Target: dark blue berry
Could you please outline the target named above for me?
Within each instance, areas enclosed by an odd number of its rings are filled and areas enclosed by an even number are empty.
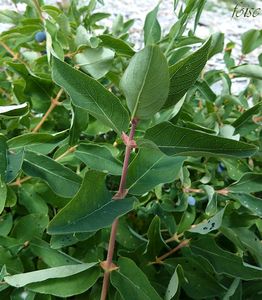
[[[35,40],[40,43],[46,40],[46,33],[43,31],[39,31],[41,32],[37,32],[35,35]]]
[[[191,206],[195,206],[196,200],[193,196],[189,196],[187,200],[189,205]]]
[[[225,169],[224,165],[220,162],[217,167],[217,171],[218,173],[222,173]]]

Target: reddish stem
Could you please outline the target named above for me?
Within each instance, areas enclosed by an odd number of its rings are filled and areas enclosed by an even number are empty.
[[[124,193],[126,182],[127,173],[130,156],[132,149],[133,148],[129,145],[127,145],[125,151],[125,155],[122,172],[119,188],[118,192],[120,193]],[[135,132],[138,121],[137,119],[133,119],[132,121],[132,125],[129,136],[129,140],[132,141],[134,137]]]
[[[104,275],[101,296],[100,300],[106,300],[109,284],[110,274],[113,268],[112,260],[113,260],[114,251],[117,231],[118,223],[118,218],[116,218],[113,223],[112,225],[109,243],[108,248],[107,258],[105,264],[104,271],[105,269]],[[125,189],[127,173],[130,156],[133,147],[132,147],[131,143],[127,143],[126,145],[124,162],[123,165],[122,173],[120,183],[118,191],[116,195],[113,199],[116,200],[120,200],[124,198],[126,194]],[[132,124],[129,136],[129,141],[133,141],[137,123],[138,123],[138,119],[133,119],[131,123],[133,123]]]

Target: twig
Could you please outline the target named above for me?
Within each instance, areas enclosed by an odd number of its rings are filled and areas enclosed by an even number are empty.
[[[206,192],[202,189],[187,188],[183,188],[183,192],[186,193],[191,193],[189,192],[198,193],[204,193]]]
[[[6,44],[2,41],[0,41],[0,45],[12,56],[14,60],[17,60],[23,64],[27,65],[26,64],[22,59],[20,59],[19,54],[19,53],[12,52],[14,51]]]
[[[9,186],[21,186],[21,184],[27,181],[32,178],[31,176],[27,176],[21,179],[19,178],[17,178],[15,182],[10,183]]]
[[[245,59],[245,55],[242,54],[242,56],[241,54],[237,65],[239,66],[243,61]]]
[[[180,238],[185,235],[184,234],[183,232],[179,234],[176,233],[171,237],[168,239],[164,241],[167,243],[174,242],[175,241],[179,243],[180,243],[179,237]]]
[[[188,193],[192,192],[193,193],[207,193],[202,189],[187,188],[183,188],[183,192]],[[229,191],[227,188],[222,188],[224,189],[216,190],[215,191],[217,194],[226,195],[230,192]]]
[[[52,97],[50,106],[40,121],[37,125],[32,131],[33,133],[37,132],[41,128],[43,124],[46,120],[50,114],[54,109],[57,106],[61,104],[61,102],[59,102],[59,100],[63,92],[63,89],[60,89],[58,93],[55,98],[53,98]]]
[[[183,247],[188,246],[189,242],[190,244],[191,239],[186,239],[181,242],[174,248],[165,254],[161,256],[156,258],[155,262],[152,263],[155,264],[161,264],[163,260],[167,258],[169,256],[173,254],[179,250]]]
[[[71,147],[62,154],[55,159],[55,161],[57,161],[63,158],[67,155],[74,152],[76,150],[77,146],[73,146]]]
[[[138,121],[138,119],[132,119],[132,125],[130,133],[128,138],[124,133],[122,137],[126,146],[125,155],[122,172],[119,188],[117,194],[112,198],[115,200],[119,200],[124,199],[128,191],[125,189],[127,173],[130,156],[132,149],[136,147],[136,145],[133,139]],[[101,295],[101,300],[106,300],[109,284],[110,273],[117,267],[112,263],[114,252],[116,237],[118,224],[118,218],[116,218],[112,225],[109,243],[108,248],[107,259],[99,265],[105,270],[104,274],[102,290]]]
[[[44,18],[42,14],[41,8],[39,4],[38,0],[33,0],[33,2],[37,11],[39,15],[41,20],[44,21]]]

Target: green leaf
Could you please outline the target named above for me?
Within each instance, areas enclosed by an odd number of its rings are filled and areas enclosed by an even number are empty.
[[[76,195],[53,219],[50,223],[48,229],[48,234],[63,234],[79,232],[90,232],[110,226],[113,222],[115,218],[123,215],[133,209],[134,198],[128,198],[123,201],[117,201],[111,200],[111,196],[105,185],[105,174],[94,171],[88,171],[86,174],[81,187],[79,191]]]
[[[161,300],[161,297],[157,293],[150,283],[146,276],[137,266],[131,259],[122,257],[118,261],[119,270],[115,271],[111,273],[111,280],[112,284],[119,292],[124,300],[136,299],[137,300]]]
[[[170,268],[174,272],[180,265],[184,272],[186,280],[181,280],[182,287],[188,296],[192,299],[205,299],[209,298],[213,299],[217,296],[221,296],[225,293],[226,289],[223,285],[219,283],[218,279],[215,274],[211,264],[202,256],[189,255],[191,256],[172,258],[165,260],[164,264],[166,268]]]
[[[262,173],[246,173],[235,183],[229,186],[228,189],[231,193],[253,193],[262,191]]]
[[[20,187],[19,192],[19,204],[24,206],[30,214],[31,213],[48,214],[48,208],[47,204],[43,198],[37,193],[37,189],[34,185],[25,183]]]
[[[159,184],[164,183],[168,183],[174,181],[178,175],[182,166],[184,161],[184,157],[169,157],[162,154],[159,150],[147,149],[140,149],[138,153],[134,159],[131,163],[128,169],[127,180],[127,186],[130,193],[136,195],[141,195],[149,191],[153,188]]]
[[[46,242],[40,239],[33,239],[30,243],[30,249],[35,256],[41,257],[41,259],[47,266],[51,267],[55,267],[68,265],[72,265],[81,263],[80,261],[72,257],[67,254],[57,250],[50,248],[49,244]]]
[[[211,37],[204,45],[192,54],[183,59],[179,61],[175,64],[169,67],[170,81],[169,95],[165,104],[165,108],[176,104],[194,84],[199,76],[207,61],[208,57],[209,50],[211,43]]]
[[[19,150],[17,151],[12,149],[12,151],[9,151],[7,154],[8,165],[7,166],[5,179],[6,183],[10,183],[11,182],[16,178],[22,167],[24,156],[24,149]]]
[[[52,235],[51,237],[50,244],[52,249],[61,249],[61,248],[76,244],[77,242],[85,240],[92,236],[97,232],[89,232],[85,233],[79,233],[59,235]]]
[[[45,280],[49,279],[62,278],[69,276],[71,276],[79,273],[91,268],[97,264],[96,262],[92,263],[87,263],[70,265],[62,266],[51,268],[20,274],[17,274],[12,276],[8,276],[4,277],[4,280],[10,285],[16,287],[16,288],[25,286],[32,283],[45,281]]]
[[[146,254],[149,258],[150,259],[155,260],[157,256],[160,256],[160,251],[164,248],[168,248],[162,237],[161,232],[161,222],[159,217],[155,216],[152,221],[148,229],[147,235],[148,239],[147,245],[144,254]]]
[[[26,151],[24,161],[22,168],[27,175],[40,178],[47,182],[48,184],[55,193],[63,197],[69,198],[75,195],[80,187],[81,182],[81,178],[77,175],[70,169],[65,167],[59,163],[48,157],[40,154],[29,151]]]
[[[17,12],[12,10],[5,9],[1,9],[0,16],[0,23],[4,23],[4,24],[8,23],[13,24],[17,24],[17,23],[23,16]]]
[[[119,219],[117,234],[117,235],[116,239],[119,244],[123,246],[127,249],[134,250],[136,249],[143,244],[144,244],[148,241],[147,240],[132,229],[129,225],[125,217],[123,217]]]
[[[188,231],[190,232],[202,234],[206,234],[212,231],[219,229],[222,223],[223,216],[224,214],[225,208],[224,208],[221,210],[216,214],[212,217],[207,220],[203,220],[205,221],[200,223],[196,225],[195,225],[189,230]]]
[[[169,80],[168,67],[166,59],[158,46],[147,46],[133,56],[120,82],[120,86],[124,93],[127,100],[127,104],[133,118],[135,117],[143,119],[151,118],[156,112],[158,112],[165,102],[168,92]]]
[[[7,189],[6,184],[2,181],[2,177],[0,174],[0,215],[3,212],[5,205],[7,194]]]
[[[243,262],[239,256],[224,250],[217,246],[217,245],[213,239],[207,236],[196,241],[191,241],[191,248],[194,253],[202,256],[209,260],[218,274],[226,274],[233,277],[237,277],[245,280],[262,279],[262,268],[257,267]]]
[[[88,26],[93,25],[97,22],[105,18],[111,17],[110,16],[110,14],[108,13],[99,12],[91,14],[89,18],[88,19]]]
[[[11,213],[6,213],[8,214],[3,214],[0,219],[0,236],[7,236],[11,230],[13,225],[13,218]]]
[[[244,227],[232,227],[234,228],[230,228],[235,234],[238,238],[243,246],[242,250],[248,251],[252,254],[254,258],[260,267],[262,267],[262,244],[260,240],[256,234],[249,229]]]
[[[45,144],[55,145],[66,138],[68,135],[68,130],[54,134],[44,133],[28,133],[21,135],[16,136],[12,138],[7,141],[8,146],[13,150],[14,149],[26,148],[30,149],[30,147]]]
[[[35,214],[28,214],[24,216],[23,216],[16,222],[14,227],[12,231],[12,236],[22,241],[29,241],[36,237],[41,237],[48,224],[49,220],[48,216],[44,214],[37,214],[33,213]]]
[[[159,7],[159,3],[152,11],[147,14],[144,25],[144,42],[146,46],[148,45],[155,44],[160,40],[161,36],[161,27],[157,19],[157,15]]]
[[[252,195],[241,192],[240,193],[234,192],[235,193],[230,193],[228,196],[232,199],[236,200],[237,201],[243,206],[252,212],[253,214],[262,218],[262,202],[261,198],[256,197]]]
[[[241,280],[239,278],[235,278],[229,288],[225,295],[224,294],[223,300],[230,300],[230,298],[233,299],[237,299],[238,295],[236,293],[240,285],[240,289],[241,287]],[[241,294],[240,297],[242,296]],[[232,297],[233,296],[235,297]]]
[[[168,155],[178,155],[182,156],[186,155],[219,156],[247,157],[256,153],[257,149],[256,146],[216,136],[186,128],[176,126],[168,122],[164,122],[153,127],[146,131],[145,138],[150,140],[158,146],[161,151]]]
[[[46,105],[50,105],[50,100],[54,84],[46,74],[42,77],[36,75],[28,68],[24,64],[20,63],[8,62],[9,68],[18,74],[24,80],[25,88],[23,85],[23,91],[25,99],[30,98],[32,102],[34,110],[42,112],[46,110]],[[13,91],[16,92],[16,89]],[[45,104],[43,107],[43,103]]]
[[[248,77],[256,79],[262,80],[262,67],[258,65],[254,65],[249,64],[245,65],[238,66],[232,69],[232,73],[233,73],[239,76],[240,77]]]
[[[246,173],[250,171],[250,169],[245,161],[244,161],[240,159],[233,159],[223,158],[221,160],[225,166],[227,170],[227,172],[230,178],[231,178],[234,180],[238,180]]]
[[[175,269],[175,270],[169,282],[165,295],[165,300],[169,300],[173,299],[173,298],[176,294],[178,290],[179,286],[179,280],[178,273],[178,269],[182,267],[179,264]]]
[[[0,134],[0,162],[1,160],[0,169],[0,177],[5,178],[6,174],[6,170],[8,162],[7,158],[7,154],[8,146],[7,147],[6,139],[4,135]]]
[[[262,30],[261,30],[252,29],[245,32],[241,35],[242,47],[242,52],[243,54],[247,54],[251,52],[257,48],[262,45]]]
[[[14,118],[26,115],[29,111],[29,107],[28,103],[22,103],[24,104],[16,105],[4,106],[0,106],[0,117],[10,118]]]
[[[89,115],[87,111],[76,106],[72,105],[72,109],[73,117],[69,134],[69,145],[71,146],[76,145],[82,132],[83,131],[87,128],[89,121]]]
[[[205,99],[210,101],[215,103],[217,96],[213,91],[205,80],[200,79],[196,81],[195,85],[194,85],[201,94]]]
[[[8,273],[14,274],[12,273],[18,273],[23,272],[23,265],[21,259],[17,256],[13,256],[9,250],[4,248],[5,247],[0,246],[0,268],[2,268],[4,264],[5,265],[7,269]]]
[[[203,185],[202,187],[205,192],[207,193],[208,199],[208,203],[206,207],[205,212],[208,216],[211,216],[215,214],[217,210],[217,194],[212,186],[207,185]]]
[[[128,113],[122,105],[117,97],[104,88],[100,83],[88,76],[73,68],[67,64],[54,57],[53,58],[52,75],[55,82],[66,90],[66,91],[70,96],[74,105],[82,108],[88,111],[93,116],[113,129],[119,134],[123,131],[127,131],[129,123],[129,118]]]
[[[80,53],[75,56],[75,60],[78,65],[84,71],[88,73],[93,77],[96,79],[98,79],[106,75],[109,71],[111,69],[114,57],[114,51],[111,50],[107,48],[101,47],[97,48],[88,48],[84,50]]]
[[[185,231],[189,230],[195,219],[196,215],[195,208],[193,207],[188,207],[188,209],[183,212],[182,216],[178,225],[177,232],[179,234],[184,232]]]
[[[106,146],[94,144],[80,144],[75,152],[75,156],[81,160],[83,162],[90,168],[96,170],[104,172],[108,172],[109,174],[116,175],[121,175],[122,171],[122,163],[113,157],[110,151]]]
[[[235,127],[235,133],[238,133],[241,128],[249,121],[254,114],[258,113],[262,105],[262,102],[259,102],[251,108],[247,110],[243,113],[241,114],[239,118],[235,120],[232,124],[233,127]]]
[[[215,32],[217,33],[212,34],[212,39],[210,47],[209,56],[208,54],[208,59],[209,59],[218,53],[221,53],[223,51],[224,45],[224,33],[219,32]]]
[[[97,37],[102,40],[102,45],[108,48],[110,48],[114,50],[117,54],[122,55],[128,56],[132,56],[136,53],[135,52],[126,42],[119,38],[114,37],[108,34],[104,34]]]
[[[86,291],[90,289],[96,282],[100,276],[100,269],[96,267],[92,267],[79,273],[71,276],[60,278],[56,278],[48,279],[44,281],[30,284],[27,285],[26,288],[32,291],[43,294],[52,295],[59,297],[65,298],[84,293]]]

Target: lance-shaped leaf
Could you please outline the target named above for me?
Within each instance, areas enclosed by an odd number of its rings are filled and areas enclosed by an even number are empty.
[[[24,157],[24,151],[22,148],[21,150],[15,151],[13,150],[8,152],[7,154],[7,158],[8,164],[7,166],[5,179],[6,183],[8,183],[14,180],[17,176],[22,167],[22,165]]]
[[[159,6],[159,3],[152,11],[148,13],[145,20],[144,29],[144,39],[145,45],[155,44],[156,43],[160,40],[161,36],[161,28],[159,23],[157,19],[157,15]]]
[[[36,271],[19,274],[18,274],[11,276],[7,276],[3,279],[10,285],[16,287],[22,287],[32,283],[44,281],[49,279],[62,278],[69,276],[71,276],[84,271],[95,266],[98,263],[86,263],[84,264],[75,264],[45,269]]]
[[[102,45],[108,48],[110,48],[116,51],[117,54],[128,56],[133,56],[135,52],[126,42],[121,39],[117,38],[107,34],[104,34],[99,36],[100,37],[98,38],[102,40]]]
[[[38,177],[46,181],[53,191],[57,194],[63,197],[68,198],[74,196],[80,187],[81,183],[81,177],[75,174],[72,170],[68,168],[48,157],[31,151],[26,151],[22,168],[25,173],[30,176],[34,177]]]
[[[262,218],[262,202],[261,198],[256,197],[250,194],[242,193],[244,192],[237,193],[233,192],[235,193],[230,193],[228,196],[232,199],[236,200],[237,201],[243,206],[252,212],[253,214]]]
[[[149,191],[153,188],[159,184],[164,183],[168,183],[174,181],[178,175],[183,163],[185,158],[181,157],[168,157],[158,150],[152,149],[141,149],[130,165],[128,169],[127,182],[127,186],[131,194],[141,195]]]
[[[240,129],[244,126],[246,122],[250,121],[250,120],[252,116],[259,112],[259,111],[262,106],[262,101],[258,103],[251,108],[247,110],[242,114],[241,114],[239,118],[235,120],[232,124],[233,127],[235,127],[235,133],[238,133]]]
[[[88,167],[98,171],[107,172],[114,175],[121,175],[122,171],[122,163],[113,157],[110,151],[107,147],[101,145],[91,144],[80,144],[75,152],[75,156],[85,163]]]
[[[94,285],[98,278],[100,274],[100,270],[96,267],[97,263],[74,264],[68,265],[51,268],[9,276],[5,276],[4,279],[8,284],[17,288],[20,287],[26,287],[26,289],[42,294],[53,295],[59,297],[70,297],[84,292]]]
[[[258,147],[246,143],[220,137],[182,127],[176,126],[168,122],[164,122],[153,127],[148,130],[145,135],[145,138],[150,140],[158,146],[161,151],[168,155],[181,155],[179,156],[187,155],[218,156],[247,157],[256,153]],[[149,144],[145,144],[147,147]]]
[[[0,215],[4,209],[7,195],[7,189],[6,184],[2,181],[2,177],[0,174]]]
[[[87,128],[89,121],[89,115],[87,111],[80,108],[76,106],[72,105],[72,121],[70,130],[69,135],[69,145],[71,146],[76,145],[82,132],[83,131]]]
[[[196,225],[189,230],[187,231],[201,234],[206,234],[212,231],[216,230],[221,226],[225,208],[224,208],[221,210],[215,215],[209,219]]]
[[[94,171],[88,171],[86,174],[81,187],[77,194],[54,218],[50,223],[48,229],[48,234],[65,234],[79,232],[90,232],[110,226],[113,222],[115,218],[123,215],[132,210],[135,198],[128,198],[122,201],[117,201],[111,200],[111,195],[105,186],[105,174]]]
[[[170,83],[169,94],[166,102],[165,107],[171,106],[177,103],[193,85],[196,81],[205,65],[208,59],[208,55],[211,42],[211,37],[204,45],[192,54],[183,59],[179,61],[175,64],[169,67],[170,79]]]
[[[34,292],[42,294],[53,295],[59,297],[65,298],[84,293],[86,291],[92,287],[100,276],[100,269],[95,266],[84,271],[71,276],[60,278],[54,278],[50,279],[40,282],[30,284],[26,286],[27,289]]]
[[[234,277],[238,277],[244,280],[262,279],[262,268],[257,267],[243,262],[243,260],[239,256],[224,250],[219,247],[215,242],[213,238],[207,236],[205,237],[191,242],[191,248],[194,254],[200,255],[206,258],[213,266],[215,270],[218,274],[226,274]]]
[[[9,148],[14,149],[25,148],[29,148],[36,145],[45,144],[50,144],[54,145],[65,139],[68,135],[68,130],[66,130],[55,134],[43,133],[28,133],[21,135],[16,136],[12,138],[7,141]]]
[[[262,45],[262,30],[252,29],[245,32],[241,35],[242,47],[242,53],[245,55],[251,52],[258,47]]]
[[[240,77],[248,77],[256,79],[258,79],[262,80],[262,66],[257,65],[253,65],[249,64],[248,65],[244,65],[238,66],[232,69],[232,73],[233,73],[239,76]]]
[[[179,267],[183,269],[186,280],[181,280],[180,284],[190,299],[194,299],[197,294],[197,299],[204,299],[209,298],[213,299],[217,296],[224,294],[226,290],[224,286],[220,283],[213,269],[211,264],[202,256],[190,255],[191,256],[171,258],[165,260],[165,267],[174,271]],[[180,273],[178,274],[182,277]],[[205,288],[202,287],[205,286]]]
[[[75,60],[77,64],[81,67],[82,70],[88,73],[93,77],[96,79],[98,79],[106,75],[112,66],[113,61],[115,52],[107,48],[101,47],[98,48],[88,48],[79,53],[75,56]]]
[[[8,148],[5,136],[1,134],[0,135],[0,168],[0,176],[2,176],[2,178],[5,178],[7,165],[8,164],[7,159],[7,152]]]
[[[132,299],[141,300],[161,300],[161,298],[152,286],[149,281],[145,274],[136,265],[131,259],[122,257],[124,258],[120,258],[118,262],[119,270],[112,272],[111,277],[111,281],[113,285],[120,293],[123,300],[128,300]]]
[[[120,86],[126,97],[128,107],[132,115],[132,118],[137,117],[143,119],[151,118],[156,112],[158,112],[165,102],[167,97],[169,84],[169,78],[168,67],[166,59],[158,46],[148,46],[133,56],[120,82]]]
[[[152,221],[148,229],[147,235],[148,239],[146,250],[145,249],[144,254],[151,260],[155,260],[156,257],[161,255],[160,254],[162,249],[164,248],[168,249],[168,247],[163,238],[161,234],[161,221],[159,217],[155,216]]]
[[[74,105],[82,108],[88,111],[93,116],[119,133],[123,131],[127,131],[129,123],[129,118],[127,110],[123,106],[118,98],[99,83],[99,82],[85,74],[73,68],[67,64],[54,57],[53,56],[52,75],[54,81],[63,88],[70,96]]]
[[[49,267],[56,267],[81,263],[82,262],[61,251],[55,250],[57,249],[52,249],[49,244],[43,240],[37,238],[30,241],[30,251],[36,256],[41,257],[41,260]]]
[[[228,189],[230,192],[237,193],[253,193],[262,191],[262,173],[246,173],[235,183],[229,186]]]
[[[19,117],[25,115],[29,112],[29,108],[28,103],[22,103],[24,104],[16,105],[4,106],[0,106],[0,117],[10,118],[14,118]]]

